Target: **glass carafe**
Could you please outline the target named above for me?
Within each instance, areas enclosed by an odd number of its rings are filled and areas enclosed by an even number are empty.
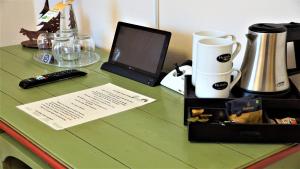
[[[60,18],[60,31],[61,33],[65,32],[69,32],[72,31],[75,35],[75,37],[78,33],[78,31],[76,19],[74,11],[72,4],[70,0],[62,0],[61,2],[66,5],[64,9],[61,11]]]

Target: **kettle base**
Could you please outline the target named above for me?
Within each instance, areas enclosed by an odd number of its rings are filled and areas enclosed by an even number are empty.
[[[236,86],[232,89],[231,93],[236,97],[255,97],[272,98],[289,98],[291,95],[291,88],[289,88],[286,90],[278,92],[261,92],[251,91],[241,88],[237,86]]]

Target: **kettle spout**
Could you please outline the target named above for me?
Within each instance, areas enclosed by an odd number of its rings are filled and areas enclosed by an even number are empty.
[[[249,34],[246,34],[247,39],[251,42],[255,41],[255,40],[257,37],[257,35],[248,33]]]

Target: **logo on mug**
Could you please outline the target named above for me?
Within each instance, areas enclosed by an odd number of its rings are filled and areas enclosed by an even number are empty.
[[[224,81],[225,82],[220,82],[213,84],[213,86],[212,87],[217,90],[222,90],[227,88],[228,84],[228,83]]]
[[[231,58],[231,54],[223,54],[217,57],[217,61],[224,63],[229,61]]]

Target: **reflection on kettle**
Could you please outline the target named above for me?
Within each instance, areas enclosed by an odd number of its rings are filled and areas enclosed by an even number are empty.
[[[294,42],[295,54],[296,60],[296,64],[298,71],[300,68],[300,24],[298,23],[280,24],[262,23],[250,25],[248,34],[246,36],[248,40],[245,55],[241,69],[242,75],[239,85],[240,88],[244,89],[249,92],[260,93],[271,93],[284,92],[288,91],[290,87],[287,70],[286,57],[287,47],[287,42]]]

